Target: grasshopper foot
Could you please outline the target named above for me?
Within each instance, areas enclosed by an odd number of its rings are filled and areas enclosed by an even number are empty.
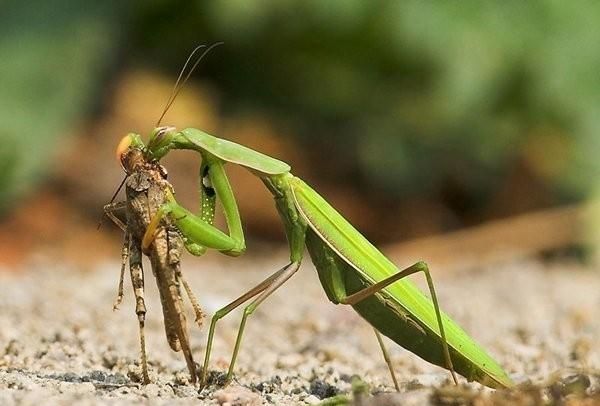
[[[118,295],[114,303],[113,304],[113,311],[115,311],[119,310],[119,307],[122,302],[123,298],[123,295],[121,294],[119,295]]]

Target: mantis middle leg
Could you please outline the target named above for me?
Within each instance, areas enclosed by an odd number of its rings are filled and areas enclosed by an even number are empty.
[[[280,287],[298,270],[300,263],[290,263],[280,269],[251,289],[224,307],[216,311],[211,320],[207,342],[206,350],[201,379],[201,387],[206,384],[208,370],[216,326],[218,321],[243,304],[254,297],[260,295],[257,299],[244,309],[244,313],[237,336],[231,363],[225,380],[230,381],[233,372],[233,368],[238,354],[247,317],[271,294]]]
[[[300,266],[302,260],[304,247],[304,238],[306,231],[306,224],[301,222],[292,225],[287,229],[290,252],[290,262],[285,266],[271,275],[256,286],[216,312],[211,320],[203,369],[202,374],[201,384],[205,386],[216,323],[221,319],[238,307],[254,297],[258,295],[254,301],[245,307],[235,344],[232,357],[226,378],[227,382],[231,380],[235,364],[248,317],[253,313],[264,300],[284,284],[296,273]]]

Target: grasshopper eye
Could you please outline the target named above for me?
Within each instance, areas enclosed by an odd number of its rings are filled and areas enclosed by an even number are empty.
[[[123,155],[131,145],[133,140],[132,141],[132,136],[128,135],[121,139],[116,149],[116,158],[118,162],[122,165],[122,157]]]

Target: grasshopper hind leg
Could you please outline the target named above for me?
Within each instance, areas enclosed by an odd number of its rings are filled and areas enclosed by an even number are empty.
[[[189,284],[183,277],[181,270],[178,270],[177,276],[179,280],[183,285],[189,300],[191,304],[194,311],[196,324],[201,328],[203,325],[205,314],[200,305]]]
[[[168,283],[168,288],[171,300],[168,300],[168,307],[170,310],[171,316],[173,319],[169,321],[177,335],[180,349],[184,356],[191,378],[191,382],[195,384],[197,379],[196,365],[192,354],[189,337],[186,326],[187,322],[183,306],[180,287],[176,276],[181,274],[178,265],[173,283]]]
[[[146,310],[144,295],[144,275],[142,265],[142,256],[141,247],[133,243],[130,247],[130,269],[131,277],[136,303],[136,314],[138,318],[140,339],[140,350],[142,374],[144,384],[149,384],[150,380],[148,370],[145,342],[144,330]]]

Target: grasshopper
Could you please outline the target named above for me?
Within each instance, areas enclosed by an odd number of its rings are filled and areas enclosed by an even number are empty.
[[[146,310],[144,295],[144,274],[142,264],[142,253],[149,257],[154,277],[156,278],[163,310],[164,325],[168,343],[173,351],[182,351],[193,383],[197,382],[197,369],[190,347],[181,292],[182,284],[195,312],[195,321],[201,328],[204,314],[189,285],[183,277],[180,266],[180,261],[184,243],[182,236],[174,222],[169,217],[157,222],[156,212],[167,203],[167,197],[173,198],[173,187],[167,180],[167,170],[156,160],[150,158],[139,149],[129,148],[130,141],[126,136],[118,146],[116,157],[126,175],[109,203],[104,206],[104,212],[124,233],[124,242],[122,248],[122,259],[117,298],[112,309],[116,310],[122,301],[125,268],[129,260],[130,272],[136,303],[135,309],[139,324],[141,365],[144,384],[150,383],[145,346],[144,330]],[[195,62],[187,76],[183,78],[185,70],[194,55],[205,46],[201,45],[195,48],[188,58],[158,121],[159,123],[174,101],[182,87],[201,60],[212,49],[222,43],[216,43],[206,49]],[[186,244],[187,250],[197,255],[203,254],[206,249],[194,244]],[[126,188],[126,201],[112,203],[124,184]],[[204,219],[212,223],[215,211],[204,210]],[[126,224],[114,213],[126,210]]]
[[[119,155],[119,160],[127,175],[124,181],[126,189],[126,201],[106,204],[103,209],[106,215],[119,227],[123,230],[125,235],[122,250],[122,260],[118,294],[113,308],[117,309],[123,298],[123,282],[126,265],[128,260],[136,304],[135,309],[139,324],[142,374],[145,385],[150,382],[145,345],[144,329],[146,310],[144,295],[144,273],[142,265],[142,253],[150,258],[152,270],[158,286],[163,313],[167,339],[172,351],[183,351],[192,382],[196,383],[197,378],[196,365],[192,356],[181,294],[181,285],[183,285],[195,311],[197,324],[202,325],[203,313],[187,282],[183,278],[180,266],[180,260],[183,249],[183,242],[178,230],[173,221],[167,218],[154,226],[153,244],[144,243],[143,237],[154,215],[166,202],[167,193],[172,193],[172,187],[167,180],[167,173],[164,167],[156,162],[147,162],[139,150],[131,149],[127,154]],[[127,213],[125,224],[114,213],[123,210]]]

